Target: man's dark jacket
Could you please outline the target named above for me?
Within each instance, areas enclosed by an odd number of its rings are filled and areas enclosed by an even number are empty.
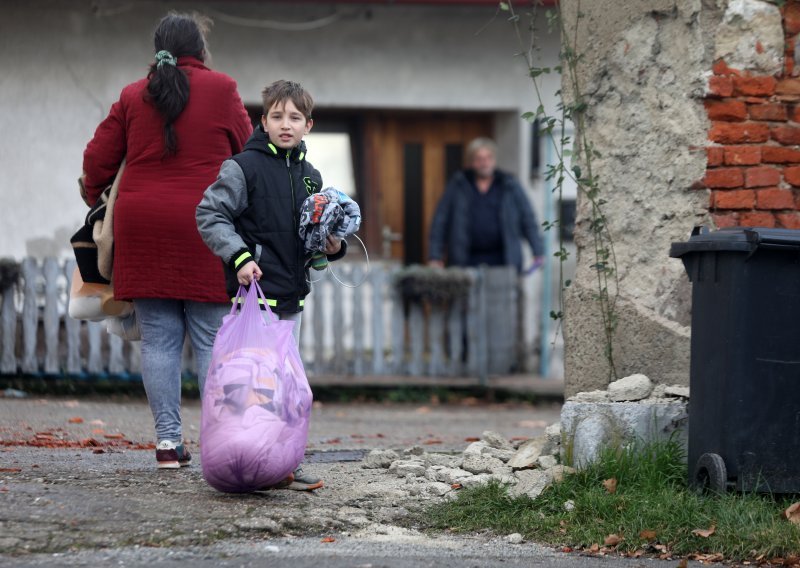
[[[469,265],[470,247],[470,210],[473,200],[477,195],[477,191],[465,171],[458,171],[448,183],[443,196],[438,205],[432,222],[429,240],[429,259],[434,260],[443,260],[446,256],[448,266],[465,266]],[[508,173],[495,170],[495,186],[501,193],[500,218],[505,264],[513,266],[521,272],[523,259],[521,243],[523,239],[529,243],[535,256],[544,255],[544,248],[535,214],[522,188],[515,178]]]

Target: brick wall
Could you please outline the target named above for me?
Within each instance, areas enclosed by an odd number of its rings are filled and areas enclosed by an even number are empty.
[[[785,49],[783,71],[777,76],[759,76],[730,68],[724,60],[715,61],[709,81],[709,93],[704,102],[711,125],[707,152],[707,169],[704,179],[697,184],[697,188],[708,188],[710,192],[709,210],[717,226],[762,226],[800,229],[800,60],[795,62],[795,48],[800,54],[800,1],[789,0],[782,9]],[[760,51],[764,49],[757,41],[753,49]]]

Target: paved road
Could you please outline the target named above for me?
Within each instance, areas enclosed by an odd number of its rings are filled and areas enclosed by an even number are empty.
[[[422,531],[414,517],[436,499],[411,493],[411,481],[387,474],[386,470],[363,469],[358,461],[327,461],[319,457],[357,455],[356,450],[421,444],[428,451],[454,452],[465,448],[467,440],[490,428],[510,438],[539,435],[547,425],[558,420],[558,406],[504,405],[316,405],[312,422],[309,465],[326,480],[326,488],[311,494],[275,490],[247,495],[227,495],[216,492],[203,481],[199,465],[178,471],[156,471],[152,450],[130,449],[151,442],[152,421],[145,401],[137,399],[116,401],[49,399],[0,400],[0,444],[34,440],[50,445],[74,446],[56,449],[10,445],[0,448],[0,566],[187,566],[195,568],[216,566],[373,567],[451,566],[455,567],[578,566],[675,566],[677,562],[586,557],[560,553],[533,543],[510,544],[500,535],[430,535]],[[188,438],[196,438],[199,421],[198,404],[188,403],[184,413]],[[82,448],[76,443],[90,436],[106,447]]]

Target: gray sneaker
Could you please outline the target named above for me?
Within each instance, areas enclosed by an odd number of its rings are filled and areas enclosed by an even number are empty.
[[[322,480],[310,474],[304,472],[302,466],[299,466],[293,473],[294,480],[283,488],[298,491],[312,491],[323,487],[324,485]]]

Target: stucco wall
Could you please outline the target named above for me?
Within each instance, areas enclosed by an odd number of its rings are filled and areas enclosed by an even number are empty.
[[[668,257],[670,243],[687,239],[694,225],[708,224],[708,191],[691,188],[705,173],[708,120],[702,102],[714,55],[714,33],[727,3],[690,0],[592,1],[563,0],[567,29],[578,29],[578,52],[584,56],[580,66],[581,89],[589,99],[586,133],[602,156],[594,160],[594,174],[599,177],[604,208],[613,239],[618,275],[617,328],[613,345],[618,377],[642,372],[658,383],[688,384],[690,286],[680,262]],[[596,295],[597,286],[586,199],[580,199],[576,240],[579,248],[575,281],[568,294],[565,325],[567,394],[606,387],[610,379]],[[575,20],[578,3],[583,16]]]
[[[213,18],[212,6],[230,15],[284,22],[312,21],[329,16],[335,10],[342,15],[332,24],[310,31],[279,31],[232,25],[217,17],[210,39],[214,67],[236,78],[245,103],[258,104],[263,85],[279,77],[299,80],[313,93],[319,107],[485,110],[516,116],[537,106],[522,61],[513,57],[517,47],[504,17],[493,19],[493,7],[378,6],[275,3],[243,2],[169,2],[169,8],[206,10]],[[68,238],[86,214],[75,185],[86,143],[124,85],[144,75],[152,55],[152,28],[168,6],[162,2],[85,1],[5,2],[0,25],[0,128],[4,134],[0,139],[0,256],[69,255]],[[528,180],[530,139],[525,122],[500,120],[497,134],[503,143],[502,165]],[[553,61],[559,47],[556,39],[544,42],[543,58]],[[552,108],[556,82],[544,92]]]

